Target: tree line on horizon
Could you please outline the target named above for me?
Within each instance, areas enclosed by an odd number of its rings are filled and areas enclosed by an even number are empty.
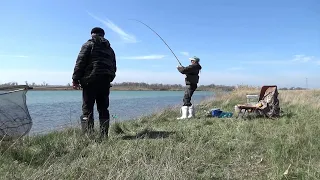
[[[113,88],[114,87],[135,88],[153,89],[156,90],[180,90],[184,88],[184,86],[180,84],[172,84],[152,83],[152,84],[141,82],[126,82],[116,83],[112,83]],[[231,91],[233,90],[237,87],[235,86],[234,86],[210,84],[211,85],[202,85],[198,86],[198,90],[206,90],[217,89],[225,91]],[[40,84],[33,83],[29,84],[26,80],[24,84],[33,87],[49,87],[47,88],[54,87],[71,87],[71,84],[69,83],[66,85],[49,85],[48,83],[44,82]],[[289,88],[285,87],[281,87],[283,88],[279,88],[279,90],[304,90],[308,88],[296,87],[291,87]],[[0,86],[15,86],[22,85],[16,82],[6,82],[8,83],[4,83],[0,84]]]
[[[138,82],[127,82],[115,83],[117,82],[113,83],[112,84],[113,87],[117,87],[128,88],[128,89],[133,88],[149,89],[158,90],[183,90],[184,86],[180,84],[170,84],[154,83],[148,84],[150,83]],[[219,85],[211,84],[209,85],[202,85],[198,86],[198,90],[202,90],[219,89],[226,91],[230,91],[234,89],[236,87],[234,86]],[[50,88],[50,87],[54,88],[65,87],[71,87],[71,84],[69,83],[66,85],[49,85],[48,83],[44,82],[40,84],[32,83],[29,84],[26,80],[24,84],[33,87],[45,87]],[[10,82],[6,83],[0,84],[0,86],[13,86],[22,85],[15,82]]]

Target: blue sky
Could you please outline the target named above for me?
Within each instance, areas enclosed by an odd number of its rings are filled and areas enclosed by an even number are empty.
[[[118,70],[115,82],[135,81],[140,82],[174,84],[184,84],[184,77],[175,69],[178,64],[171,52],[159,38],[153,32],[143,25],[130,19],[138,19],[149,25],[162,36],[185,66],[189,64],[188,56],[200,56],[202,68],[200,84],[222,84],[229,85],[246,84],[253,85],[276,84],[281,87],[286,86],[306,86],[306,77],[310,88],[320,88],[320,70],[320,0],[283,0],[279,1],[229,0],[205,1],[177,0],[173,1],[165,0],[160,1],[140,0],[135,1],[127,0],[108,1],[98,0],[94,1],[74,0],[65,1],[59,0],[52,1],[36,0],[13,0],[2,2],[0,8],[0,19],[1,23],[0,34],[0,83],[15,81],[22,83],[26,81],[40,83],[44,81],[50,84],[66,84],[70,82],[75,61],[82,44],[90,38],[90,32],[93,27],[99,26],[105,29],[107,38],[116,52],[118,65]]]

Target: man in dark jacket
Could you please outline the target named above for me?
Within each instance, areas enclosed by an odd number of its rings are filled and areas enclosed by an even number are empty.
[[[199,81],[199,73],[202,68],[200,64],[199,63],[200,59],[198,57],[194,56],[195,57],[189,58],[191,61],[191,65],[190,65],[186,67],[178,66],[177,68],[179,72],[186,75],[185,79],[186,87],[187,85],[185,92],[183,100],[183,104],[184,103],[181,109],[182,116],[177,119],[193,118],[195,114],[195,110],[194,107],[191,102],[191,98],[194,92],[197,88],[197,85]]]
[[[105,33],[103,29],[98,27],[94,27],[91,32],[91,36],[92,38],[82,45],[81,49],[76,61],[72,78],[73,80],[73,85],[74,89],[79,89],[80,85],[83,91],[82,93],[83,99],[81,122],[81,126],[84,133],[92,133],[94,129],[94,118],[93,114],[95,101],[97,104],[97,109],[99,114],[100,128],[100,132],[102,137],[107,137],[108,135],[110,115],[108,110],[109,106],[109,98],[111,83],[115,78],[117,69],[116,64],[116,59],[114,51],[111,47],[109,41],[104,38]]]

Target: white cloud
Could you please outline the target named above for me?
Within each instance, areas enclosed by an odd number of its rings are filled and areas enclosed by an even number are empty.
[[[189,52],[180,52],[181,54],[185,56],[189,56]]]
[[[22,55],[12,55],[4,54],[0,54],[0,57],[4,57],[17,58],[27,58],[30,56]]]
[[[317,59],[313,56],[299,55],[294,55],[292,59],[290,60],[267,60],[259,61],[261,60],[253,61],[243,61],[240,63],[247,64],[265,65],[287,65],[291,64],[294,65],[298,63],[302,63],[313,62],[317,63],[319,61],[314,61]]]
[[[285,64],[289,64],[293,62],[288,61],[283,61],[281,60],[277,61],[273,60],[267,61],[261,61],[257,60],[259,61],[242,61],[241,63],[245,64],[249,64],[264,65],[274,65]]]
[[[124,57],[119,57],[119,59],[135,60],[149,60],[162,59],[166,56],[164,55],[148,55],[144,56],[140,56]]]
[[[313,61],[315,57],[313,56],[298,55],[294,55],[294,57],[292,61],[297,62],[303,62],[303,63],[312,61],[312,59]]]
[[[138,42],[135,36],[127,33],[122,29],[110,20],[108,19],[104,20],[88,12],[87,12],[90,16],[99,21],[104,25],[108,27],[110,29],[116,33],[124,40],[129,43],[136,43]]]

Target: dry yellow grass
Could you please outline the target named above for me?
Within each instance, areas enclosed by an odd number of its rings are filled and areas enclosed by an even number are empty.
[[[320,90],[296,91],[279,91],[280,104],[283,111],[281,118],[276,120],[262,119],[254,119],[248,120],[238,119],[210,118],[203,115],[203,111],[218,107],[225,111],[233,111],[234,105],[245,102],[245,94],[258,94],[261,89],[253,87],[241,87],[230,93],[217,93],[213,99],[208,99],[198,106],[197,118],[193,119],[180,121],[176,120],[179,111],[175,108],[166,110],[151,116],[144,117],[138,120],[124,122],[113,124],[110,139],[100,142],[92,141],[80,135],[79,131],[74,129],[53,133],[43,136],[33,137],[11,147],[0,145],[0,179],[153,179],[237,179],[241,180],[248,179],[278,179],[320,179],[320,120],[319,102]]]

